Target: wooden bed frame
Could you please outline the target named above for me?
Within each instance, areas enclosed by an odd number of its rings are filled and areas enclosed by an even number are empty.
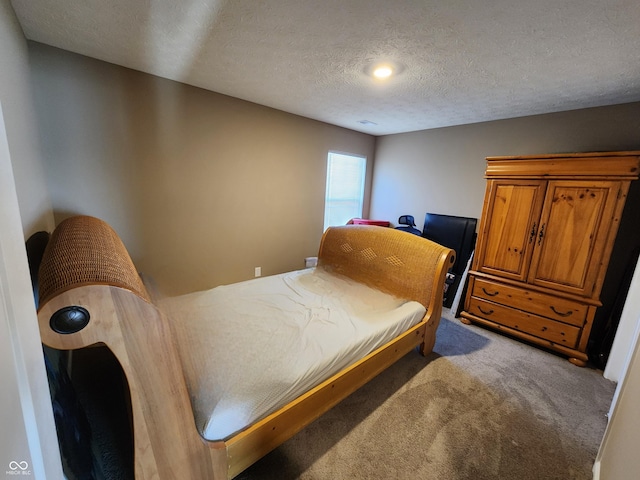
[[[232,478],[299,431],[414,348],[419,347],[423,355],[431,352],[441,315],[445,275],[455,259],[453,251],[423,238],[388,228],[369,226],[349,226],[329,228],[323,236],[319,252],[318,266],[403,298],[420,301],[428,310],[420,323],[285,406],[225,441],[211,442],[203,439],[196,428],[189,395],[171,329],[171,321],[155,305],[117,234],[105,223],[93,217],[79,216],[67,219],[56,228],[46,249],[40,269],[40,303],[38,318],[42,342],[50,347],[63,350],[79,349],[95,345],[106,345],[120,362],[130,391],[136,479],[223,479]]]

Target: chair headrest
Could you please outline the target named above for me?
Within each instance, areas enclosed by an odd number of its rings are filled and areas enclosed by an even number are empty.
[[[410,215],[403,215],[399,217],[398,222],[400,224],[406,225],[415,226],[414,217]]]

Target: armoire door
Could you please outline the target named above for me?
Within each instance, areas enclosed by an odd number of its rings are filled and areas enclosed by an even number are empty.
[[[530,283],[587,297],[591,296],[611,226],[621,182],[613,181],[588,181],[564,180],[562,181],[549,181],[535,244],[528,281]]]
[[[545,192],[546,180],[494,180],[489,182],[488,197],[483,215],[482,240],[479,246],[476,269],[483,272],[520,281],[526,281],[530,261],[534,245]]]

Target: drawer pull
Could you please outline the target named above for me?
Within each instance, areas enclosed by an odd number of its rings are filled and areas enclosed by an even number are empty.
[[[563,317],[567,317],[573,314],[573,310],[570,310],[566,312],[560,312],[556,310],[554,306],[550,306],[551,310],[557,315]]]
[[[480,311],[482,313],[486,315],[490,315],[494,313],[494,311],[495,310],[491,309],[487,311],[483,310],[484,309],[480,306],[478,306],[478,308]]]
[[[482,290],[485,295],[493,297],[499,294],[499,291],[491,292],[487,291],[485,287],[482,287]]]

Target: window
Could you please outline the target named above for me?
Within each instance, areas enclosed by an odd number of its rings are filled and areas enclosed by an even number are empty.
[[[333,226],[346,224],[350,219],[362,217],[366,168],[366,157],[357,156],[333,152],[329,152],[328,156],[325,204],[324,229]]]

